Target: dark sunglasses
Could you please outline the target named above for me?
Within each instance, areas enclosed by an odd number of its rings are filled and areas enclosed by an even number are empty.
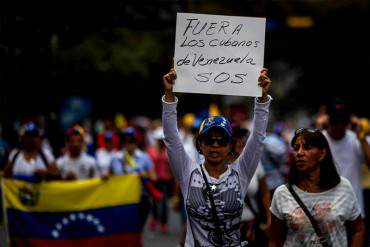
[[[227,146],[230,142],[231,139],[229,137],[221,136],[206,136],[202,138],[202,139],[205,144],[206,145],[210,146],[217,142],[219,146],[223,146],[223,147]]]
[[[297,135],[302,133],[305,132],[316,133],[314,132],[320,131],[319,129],[307,128],[299,128],[295,130],[294,135]]]

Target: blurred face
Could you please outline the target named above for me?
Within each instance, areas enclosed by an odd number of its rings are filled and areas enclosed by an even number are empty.
[[[135,138],[131,137],[126,137],[124,140],[123,146],[126,151],[130,154],[132,155],[137,147],[137,144]]]
[[[217,129],[213,130],[209,130],[204,136],[200,138],[199,143],[199,147],[203,154],[207,162],[211,164],[217,164],[224,163],[225,160],[227,156],[231,149],[231,141],[230,137],[228,137],[224,131]]]
[[[239,156],[243,149],[246,143],[247,139],[246,137],[237,137],[239,138],[234,138],[235,144],[234,152],[237,157]]]
[[[110,139],[105,139],[105,146],[107,150],[112,150],[114,146],[113,143],[114,142]]]
[[[330,123],[328,127],[328,132],[331,137],[336,140],[339,140],[343,138],[345,134],[347,126],[345,124],[341,123]]]
[[[84,145],[84,141],[82,136],[80,135],[73,135],[69,137],[68,145],[68,149],[71,156],[74,157],[79,156],[81,153],[83,149]]]
[[[22,143],[24,150],[30,152],[34,151],[38,151],[41,147],[41,138],[37,135],[27,135],[26,133],[26,135],[22,137]]]
[[[325,149],[320,149],[316,147],[310,145],[306,143],[306,142],[302,136],[299,136],[296,140],[293,146],[293,153],[295,161],[296,166],[298,171],[304,173],[309,173],[316,170],[320,168],[320,166],[319,162],[324,158],[326,153]]]

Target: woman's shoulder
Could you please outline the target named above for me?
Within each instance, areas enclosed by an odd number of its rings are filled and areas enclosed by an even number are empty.
[[[342,176],[340,178],[340,183],[335,187],[341,188],[348,189],[352,190],[353,189],[351,184],[349,180],[346,178]]]
[[[68,157],[69,157],[67,153],[64,154],[60,156],[56,159],[56,163],[57,165],[61,165],[66,163],[67,160],[68,162]]]
[[[279,196],[283,196],[288,194],[289,193],[290,193],[286,185],[287,184],[283,184],[279,186],[275,189],[273,196],[274,194],[274,197]]]
[[[11,150],[8,157],[8,160],[13,160],[15,156],[16,155],[20,153],[22,151],[20,149],[16,148],[15,148]]]
[[[354,191],[350,181],[346,178],[341,176],[340,178],[340,182],[337,185],[330,189],[326,191],[325,192],[325,193],[330,194],[337,196],[349,195],[353,194],[354,196]]]
[[[45,155],[46,158],[48,162],[53,162],[55,159],[54,155],[50,149],[44,148],[40,150],[40,154],[38,155],[43,155],[41,154]]]
[[[82,160],[87,163],[92,164],[94,164],[96,160],[94,157],[85,152],[83,154],[82,152],[81,159]]]

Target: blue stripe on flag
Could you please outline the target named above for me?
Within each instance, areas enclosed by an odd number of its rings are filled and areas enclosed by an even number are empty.
[[[26,212],[13,209],[7,209],[7,213],[9,225],[9,232],[11,237],[29,237],[47,239],[66,239],[108,235],[122,233],[126,233],[141,232],[139,216],[139,204],[131,204],[129,205],[123,205],[76,212],[67,212],[63,213],[59,212]]]

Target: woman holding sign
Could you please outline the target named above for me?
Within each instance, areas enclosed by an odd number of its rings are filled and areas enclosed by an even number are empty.
[[[232,147],[232,131],[229,121],[222,116],[211,117],[204,120],[200,128],[196,141],[198,151],[204,155],[205,160],[203,164],[197,164],[187,155],[182,144],[177,127],[177,115],[176,108],[178,100],[173,91],[176,75],[175,69],[171,69],[163,78],[165,93],[162,99],[163,105],[163,126],[166,144],[172,170],[179,181],[184,198],[187,214],[187,233],[185,246],[244,246],[240,239],[240,224],[244,198],[250,181],[254,174],[260,158],[263,147],[263,141],[268,120],[269,106],[272,99],[268,92],[271,82],[267,74],[267,69],[263,69],[259,77],[259,85],[262,89],[262,97],[255,100],[254,123],[254,128],[242,153],[233,165],[227,165],[226,159]]]

